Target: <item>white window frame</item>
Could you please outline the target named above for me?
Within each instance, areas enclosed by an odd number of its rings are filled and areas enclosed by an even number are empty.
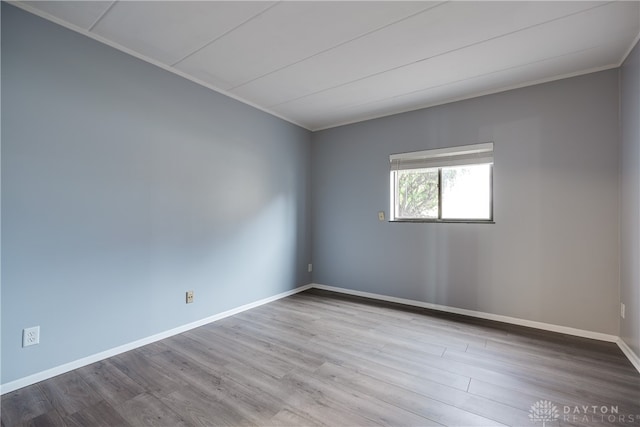
[[[390,167],[390,222],[439,222],[446,223],[450,222],[467,223],[494,223],[493,198],[493,157],[494,143],[490,142],[483,143],[403,153],[389,155]],[[488,219],[467,218],[461,219],[442,219],[442,168],[452,166],[477,165],[490,164],[490,199],[489,204],[490,214]],[[397,218],[398,202],[397,203],[398,185],[397,171],[413,169],[436,169],[438,173],[438,213],[437,218]]]

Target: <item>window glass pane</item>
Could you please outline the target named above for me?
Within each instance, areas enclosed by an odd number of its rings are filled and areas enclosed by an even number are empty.
[[[397,172],[397,195],[396,218],[438,218],[438,169],[415,169],[413,170],[401,170]]]
[[[491,164],[482,164],[474,165],[447,167],[442,167],[442,219],[491,219]]]

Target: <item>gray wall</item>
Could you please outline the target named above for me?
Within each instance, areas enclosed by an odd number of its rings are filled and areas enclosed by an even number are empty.
[[[640,66],[640,45],[637,44],[621,68],[620,75],[621,130],[621,192],[620,197],[621,209],[621,230],[620,234],[621,242],[621,300],[626,306],[626,318],[621,320],[620,336],[633,351],[640,358],[640,229],[639,225],[640,215]]]
[[[2,379],[3,383],[158,333],[311,282],[305,267],[310,260],[309,186],[310,182],[310,132],[235,101],[44,20],[2,3]],[[21,349],[21,329],[41,325],[41,345]],[[196,303],[185,305],[185,291],[195,290]]]
[[[619,298],[618,239],[618,70],[602,72],[327,130],[312,135],[313,282],[323,284],[617,335]],[[495,141],[494,204],[495,224],[418,224],[378,222],[376,211],[389,209],[389,154],[394,153],[482,142]]]

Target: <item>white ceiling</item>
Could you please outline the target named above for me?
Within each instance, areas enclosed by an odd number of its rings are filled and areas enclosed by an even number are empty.
[[[540,1],[300,1],[20,1],[11,3],[216,90],[311,130],[317,130],[556,79],[619,66],[640,34],[640,1],[597,2],[593,1],[544,2]]]

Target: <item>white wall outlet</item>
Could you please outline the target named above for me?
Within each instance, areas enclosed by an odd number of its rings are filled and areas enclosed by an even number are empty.
[[[311,273],[313,269],[313,267],[311,263],[309,263],[308,266],[308,272]]]
[[[620,315],[624,320],[625,316],[625,312],[626,308],[624,303],[621,303],[620,308]]]
[[[384,221],[385,219],[385,212],[383,211],[379,211],[378,213],[378,217],[379,221]]]
[[[40,328],[39,326],[32,327],[23,329],[23,339],[22,346],[25,347],[34,345],[39,344]]]
[[[187,304],[195,302],[194,301],[194,291],[187,291],[186,294],[186,302]]]

